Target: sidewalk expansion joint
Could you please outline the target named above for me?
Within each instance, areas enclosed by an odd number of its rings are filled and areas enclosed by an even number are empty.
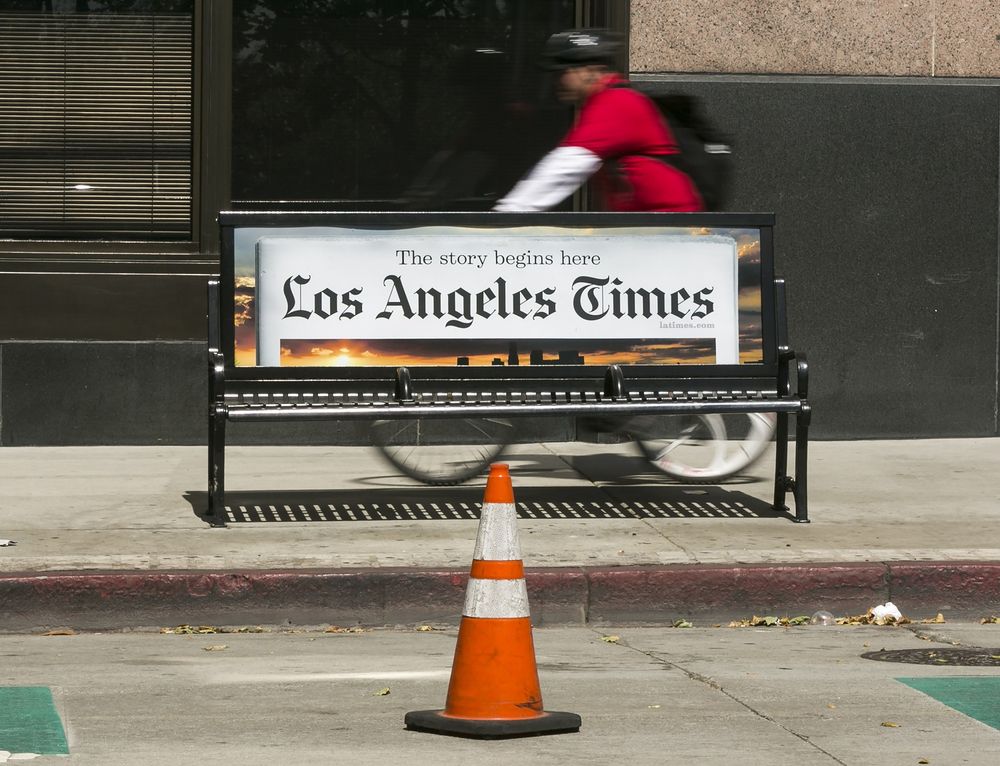
[[[660,664],[678,671],[692,681],[704,685],[721,694],[759,718],[777,727],[792,736],[798,739],[840,766],[847,766],[847,764],[828,751],[819,746],[807,736],[799,733],[759,710],[729,691],[712,678],[686,668],[653,652],[640,649],[632,646],[620,638],[615,644],[625,649],[638,653]]]
[[[650,520],[643,518],[640,521],[655,534],[656,534],[686,556],[690,564],[697,564],[701,563],[696,555],[652,524]]]

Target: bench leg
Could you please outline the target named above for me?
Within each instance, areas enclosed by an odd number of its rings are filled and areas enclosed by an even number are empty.
[[[789,426],[787,413],[778,413],[777,416],[775,441],[776,445],[775,460],[775,473],[773,509],[778,512],[788,511],[786,504],[786,493],[788,489],[789,479],[787,471],[788,467],[788,436]]]
[[[208,509],[206,515],[211,524],[225,526],[225,442],[226,434],[225,430],[226,420],[225,413],[217,411],[214,404],[210,407],[209,418],[208,451]]]
[[[811,409],[807,403],[803,403],[802,409],[796,417],[795,476],[793,487],[796,508],[795,521],[799,523],[808,523],[807,484],[808,430],[811,418]]]
[[[788,475],[788,441],[789,429],[788,414],[782,413],[777,414],[776,437],[776,456],[774,498],[773,509],[778,512],[787,512],[786,497],[788,490],[793,493],[795,508],[794,521],[798,523],[809,523],[807,493],[808,432],[811,416],[811,410],[808,404],[803,404],[802,410],[796,415],[795,432],[795,471],[794,478]]]

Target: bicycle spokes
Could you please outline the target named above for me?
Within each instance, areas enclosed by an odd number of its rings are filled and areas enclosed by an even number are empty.
[[[722,479],[746,469],[763,455],[773,434],[776,418],[771,412],[725,417],[719,414],[692,416],[645,416],[630,423],[630,431],[644,455],[657,468],[673,478],[690,481],[709,481]]]

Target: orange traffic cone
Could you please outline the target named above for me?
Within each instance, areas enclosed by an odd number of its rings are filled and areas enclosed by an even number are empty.
[[[535,660],[524,573],[517,532],[516,513],[508,465],[492,464],[487,482],[476,545],[457,642],[445,709],[408,712],[404,724],[410,729],[450,735],[484,738],[496,738],[548,734],[577,731],[581,724],[580,716],[575,713],[544,711]]]

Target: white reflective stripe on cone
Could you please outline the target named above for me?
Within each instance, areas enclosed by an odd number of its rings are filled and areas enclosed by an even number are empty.
[[[470,578],[467,588],[463,616],[481,618],[521,618],[530,616],[525,579],[505,580]]]
[[[482,509],[475,550],[473,558],[478,560],[495,561],[518,560],[522,558],[518,539],[516,510],[513,503],[484,503]]]

